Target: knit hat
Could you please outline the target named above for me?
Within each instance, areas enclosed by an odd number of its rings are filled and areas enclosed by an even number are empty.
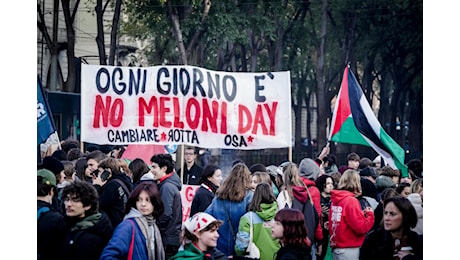
[[[385,189],[386,188],[395,188],[396,185],[394,183],[390,177],[382,175],[381,175],[377,177],[375,185],[378,191],[381,191]]]
[[[375,171],[372,167],[367,167],[365,168],[360,170],[359,173],[361,177],[370,176],[374,179],[376,179],[378,176]]]
[[[220,220],[215,219],[213,216],[207,213],[201,212],[199,212],[189,218],[184,222],[184,226],[189,232],[193,234],[196,231],[201,231],[211,224],[215,222],[220,226],[223,222]]]
[[[39,169],[41,170],[37,170],[37,176],[41,176],[42,178],[42,183],[50,185],[56,186],[56,178],[54,174],[54,173],[49,170],[45,169]]]
[[[60,172],[64,170],[64,166],[63,163],[54,157],[50,156],[46,156],[43,160],[41,167],[41,168],[50,170],[52,172],[56,175],[60,174]]]
[[[281,168],[274,165],[270,165],[265,168],[267,168],[267,172],[271,175],[276,177],[276,175],[284,176],[283,175],[283,173]]]
[[[302,178],[303,177],[313,180],[316,180],[320,172],[320,168],[315,161],[309,158],[305,158],[300,162],[299,167],[299,174]]]

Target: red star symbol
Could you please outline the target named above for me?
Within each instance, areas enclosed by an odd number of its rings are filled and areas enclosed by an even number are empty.
[[[248,142],[251,142],[252,143],[254,139],[252,136],[249,136],[248,138]]]
[[[161,136],[161,140],[166,140],[167,136],[165,132],[162,132]]]

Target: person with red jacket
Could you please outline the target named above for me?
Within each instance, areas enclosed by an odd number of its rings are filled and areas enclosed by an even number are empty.
[[[331,206],[329,216],[329,224],[330,244],[334,259],[359,259],[360,248],[362,245],[367,234],[371,229],[374,223],[374,214],[372,208],[368,207],[362,210],[360,203],[356,197],[361,194],[360,176],[357,170],[347,169],[343,174],[339,182],[337,189],[331,191]]]
[[[322,220],[321,199],[320,192],[315,183],[316,180],[320,174],[320,168],[316,162],[312,159],[308,158],[301,159],[299,166],[299,175],[305,185],[308,189],[313,201],[313,204],[318,214],[321,224]],[[312,255],[315,260],[315,255],[321,255],[322,248],[323,232],[321,225],[318,225],[315,231],[315,242],[312,246]]]

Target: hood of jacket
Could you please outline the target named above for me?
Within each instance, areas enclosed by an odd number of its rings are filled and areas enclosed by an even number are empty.
[[[135,208],[131,208],[129,213],[125,215],[124,219],[134,218],[139,217],[143,217],[143,215]]]
[[[180,178],[176,173],[171,174],[171,175],[160,182],[159,182],[158,186],[159,190],[161,186],[167,184],[165,183],[169,183],[177,187],[180,192],[182,186]]]
[[[265,221],[268,221],[273,219],[274,218],[277,211],[277,203],[276,201],[274,202],[269,204],[265,203],[261,203],[260,205],[261,211],[257,211],[256,213],[259,217]]]
[[[344,199],[351,197],[355,197],[355,195],[354,193],[347,190],[332,190],[331,193],[331,202],[337,205],[338,204]]]
[[[305,187],[301,186],[293,186],[292,189],[293,196],[302,203],[306,203],[308,199],[308,193]]]

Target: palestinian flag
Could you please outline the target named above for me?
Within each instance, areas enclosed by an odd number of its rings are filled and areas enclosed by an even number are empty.
[[[383,159],[385,163],[395,169],[400,169],[403,176],[408,176],[407,167],[404,163],[405,153],[401,146],[396,142],[384,131],[372,110],[363,92],[351,70],[347,66],[344,72],[341,86],[334,109],[329,137],[329,140],[342,143],[358,144],[372,147]]]

